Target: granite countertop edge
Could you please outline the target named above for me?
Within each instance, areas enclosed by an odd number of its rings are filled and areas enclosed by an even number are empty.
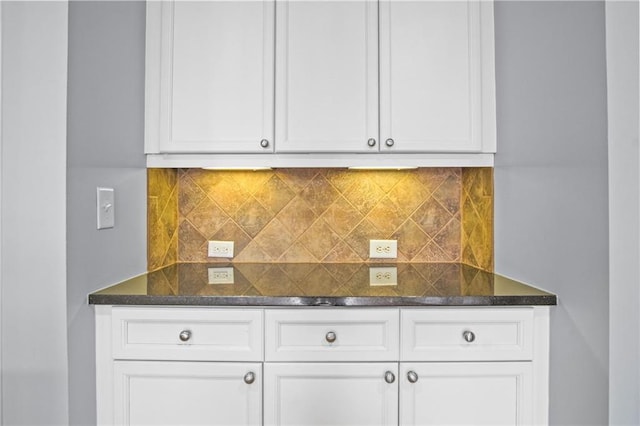
[[[557,305],[557,299],[556,295],[513,295],[491,296],[454,296],[402,297],[385,296],[377,297],[290,297],[244,296],[219,297],[209,296],[161,296],[139,295],[112,295],[90,294],[89,299],[89,304],[102,305],[139,305],[198,306],[241,307],[271,307],[278,306],[301,307],[399,307],[422,306],[511,306],[534,305]]]

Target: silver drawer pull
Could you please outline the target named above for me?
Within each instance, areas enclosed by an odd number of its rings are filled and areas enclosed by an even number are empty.
[[[179,337],[182,342],[186,342],[191,339],[192,334],[193,333],[189,330],[184,330],[180,332]]]
[[[395,376],[391,371],[387,371],[385,374],[384,378],[386,382],[390,384],[394,382],[395,380]]]
[[[336,341],[337,337],[336,333],[332,331],[328,331],[325,337],[325,338],[328,343],[332,343]]]
[[[260,142],[260,146],[263,148],[267,148],[269,145],[269,141],[266,139],[262,139]]]
[[[254,383],[255,379],[256,378],[255,373],[250,371],[251,372],[246,373],[244,377],[244,381],[246,384],[250,384]]]
[[[463,332],[463,337],[466,342],[471,343],[475,340],[475,334],[471,331],[467,330]]]
[[[418,380],[418,374],[414,371],[409,371],[407,374],[407,378],[410,383],[416,383]]]

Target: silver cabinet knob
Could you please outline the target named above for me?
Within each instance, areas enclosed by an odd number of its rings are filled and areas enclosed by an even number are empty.
[[[387,147],[392,147],[394,144],[394,140],[391,138],[387,138],[389,139],[386,139],[385,143]]]
[[[260,146],[264,148],[267,148],[269,145],[269,141],[266,139],[262,139],[260,142]]]
[[[369,147],[374,147],[376,144],[376,139],[372,138],[368,139],[367,143]]]
[[[179,337],[181,341],[186,342],[191,338],[192,334],[193,333],[189,330],[184,330],[180,332]]]
[[[475,339],[475,334],[471,331],[467,330],[463,332],[463,337],[466,342],[470,343],[474,341]]]
[[[332,343],[336,341],[337,337],[336,333],[332,331],[328,331],[325,337],[325,338],[328,343]]]
[[[409,371],[407,374],[407,378],[410,383],[416,383],[418,380],[418,374],[414,371]]]
[[[385,374],[384,378],[386,382],[390,384],[394,382],[395,380],[395,375],[390,371],[386,371]]]
[[[250,371],[251,372],[246,373],[244,377],[244,382],[247,384],[253,384],[256,378],[255,373]]]

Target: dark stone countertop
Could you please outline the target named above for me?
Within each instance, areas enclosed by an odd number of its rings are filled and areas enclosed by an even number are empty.
[[[461,264],[451,263],[413,263],[379,264],[346,263],[342,264],[256,263],[214,264],[182,263],[169,266],[125,281],[89,295],[89,304],[126,305],[183,305],[206,306],[462,306],[557,305],[557,299],[555,295],[517,281]],[[393,285],[371,285],[371,268],[382,268],[396,267],[397,283]],[[389,272],[387,270],[373,269],[373,274]],[[220,282],[211,285],[210,280]]]

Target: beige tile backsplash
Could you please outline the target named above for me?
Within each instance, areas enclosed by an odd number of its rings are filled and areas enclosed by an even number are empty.
[[[421,168],[416,170],[394,171],[361,171],[341,169],[281,169],[266,171],[216,171],[197,169],[149,169],[148,230],[148,270],[154,270],[175,262],[225,262],[229,259],[207,258],[207,240],[233,240],[235,244],[234,262],[357,262],[382,261],[368,259],[369,239],[398,239],[398,262],[462,262],[488,270],[493,270],[493,172],[491,168]]]

